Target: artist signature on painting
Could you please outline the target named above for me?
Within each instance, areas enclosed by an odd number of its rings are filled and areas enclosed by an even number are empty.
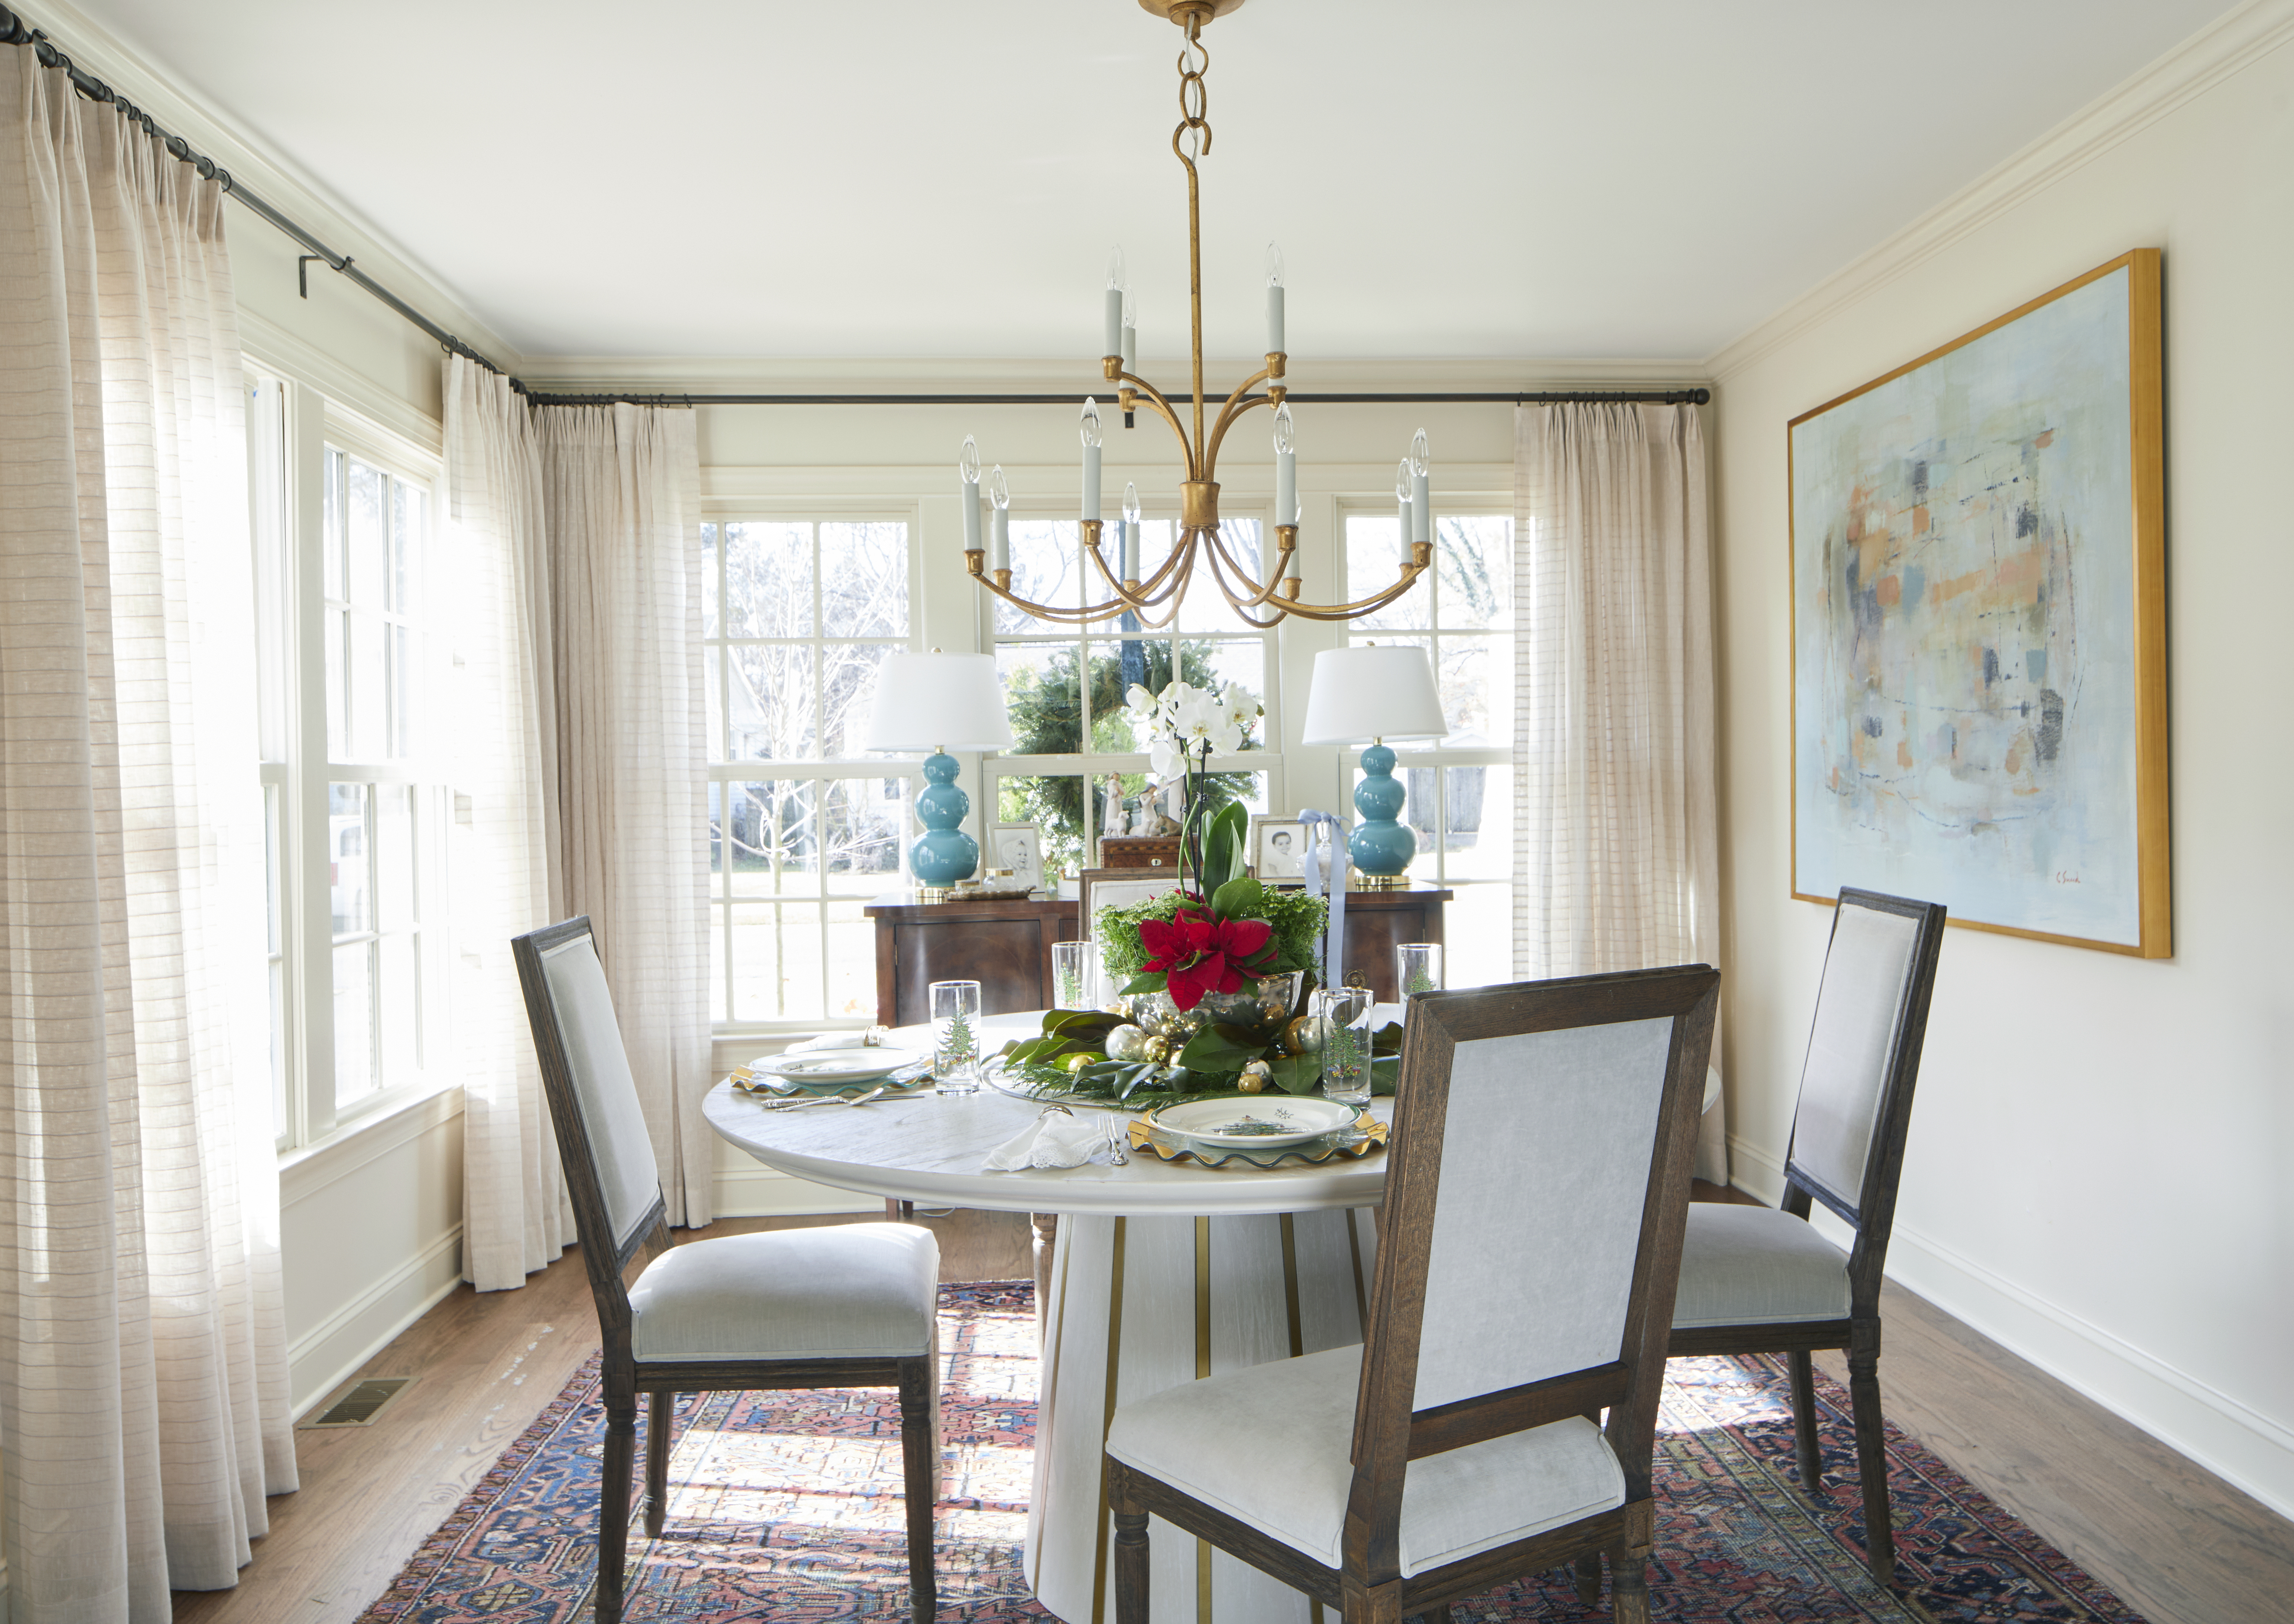
[[[2077,885],[2082,882],[2078,875],[2069,872],[2058,870],[2053,875],[2054,882],[2060,885]]]

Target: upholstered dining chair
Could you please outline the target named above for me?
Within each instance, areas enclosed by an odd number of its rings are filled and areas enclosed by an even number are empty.
[[[586,916],[514,938],[513,948],[602,1333],[606,1433],[602,1467],[596,1624],[618,1624],[622,1607],[638,1394],[649,1396],[644,1511],[648,1536],[659,1536],[664,1517],[673,1395],[683,1393],[852,1386],[895,1386],[899,1393],[913,1620],[924,1624],[936,1613],[932,1529],[940,1484],[936,1308],[938,1245],[927,1229],[883,1222],[715,1238],[671,1246],[654,1153]],[[642,1255],[643,1271],[629,1284],[628,1268]]]
[[[1117,1624],[1144,1624],[1149,1615],[1149,1514],[1227,1551],[1361,1624],[1393,1624],[1412,1613],[1446,1620],[1450,1602],[1591,1551],[1609,1556],[1618,1620],[1647,1624],[1646,1560],[1653,1547],[1652,1434],[1720,976],[1692,967],[1420,995],[1406,1027],[1365,1344],[1222,1373],[1137,1400],[1116,1410],[1106,1439],[1106,1498],[1114,1520]]]
[[[1894,1554],[1877,1365],[1882,1338],[1878,1299],[1946,914],[1943,905],[1846,889],[1839,894],[1795,1108],[1781,1208],[1701,1203],[1689,1208],[1671,1343],[1672,1355],[1781,1353],[1786,1357],[1801,1483],[1812,1497],[1822,1490],[1810,1352],[1844,1348],[1866,1522],[1867,1566],[1882,1585],[1893,1583]],[[1851,1248],[1844,1252],[1807,1222],[1818,1203],[1851,1228]]]

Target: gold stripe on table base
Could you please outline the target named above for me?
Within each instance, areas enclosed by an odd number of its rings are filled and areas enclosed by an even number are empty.
[[[1210,1375],[1212,1350],[1210,1262],[1210,1219],[1205,1215],[1195,1217],[1196,1302],[1195,1305],[1196,1380],[1203,1380]],[[1213,1586],[1212,1572],[1212,1548],[1207,1539],[1199,1539],[1197,1556],[1197,1624],[1212,1624]]]
[[[1104,1624],[1108,1548],[1112,1517],[1107,1504],[1105,1443],[1116,1405],[1124,1299],[1125,1257],[1127,1218],[1118,1216],[1113,1222],[1110,1303],[1108,1320],[1106,1365],[1093,1590],[1093,1624]]]

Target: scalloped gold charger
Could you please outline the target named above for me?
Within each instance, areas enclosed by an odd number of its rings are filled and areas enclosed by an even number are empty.
[[[1159,1134],[1144,1118],[1135,1118],[1126,1125],[1132,1148],[1148,1151],[1165,1162],[1198,1161],[1206,1167],[1223,1168],[1238,1163],[1253,1169],[1270,1169],[1289,1160],[1318,1165],[1338,1157],[1359,1158],[1384,1149],[1388,1136],[1388,1124],[1367,1114],[1359,1120],[1364,1137],[1352,1144],[1339,1144],[1334,1137],[1257,1153],[1243,1149],[1223,1150],[1214,1147],[1181,1145]]]

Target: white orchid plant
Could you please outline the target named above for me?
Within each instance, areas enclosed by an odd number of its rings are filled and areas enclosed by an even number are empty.
[[[1242,872],[1245,816],[1239,806],[1224,809],[1233,816],[1214,816],[1206,807],[1201,784],[1210,755],[1239,751],[1264,711],[1257,697],[1240,683],[1215,690],[1175,678],[1158,694],[1135,683],[1126,693],[1135,734],[1146,734],[1152,775],[1164,788],[1175,780],[1184,784],[1185,815],[1181,837],[1182,885],[1192,870],[1200,895],[1208,900],[1224,882]]]

